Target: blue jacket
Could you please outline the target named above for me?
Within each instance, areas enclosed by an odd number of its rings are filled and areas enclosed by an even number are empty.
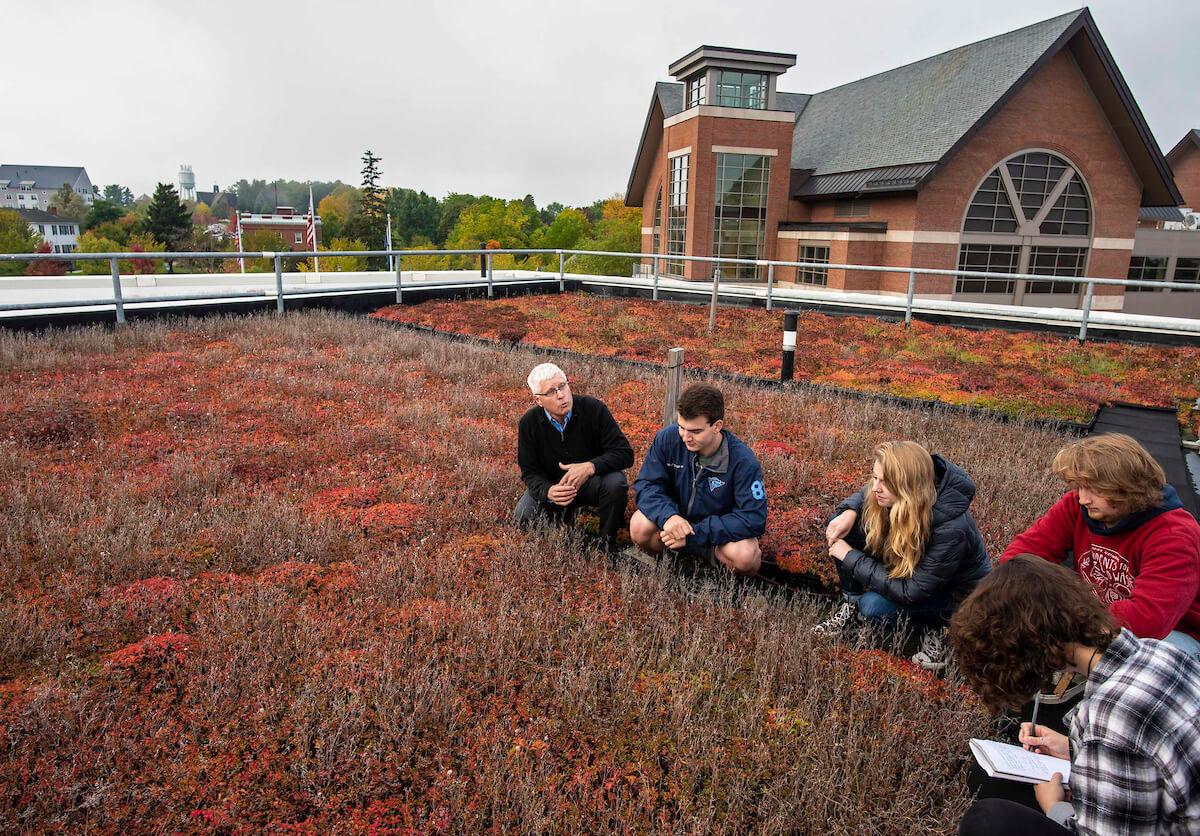
[[[760,464],[752,451],[731,432],[723,429],[724,445],[723,461],[695,472],[695,455],[686,448],[675,424],[658,431],[634,483],[637,508],[661,529],[671,516],[679,514],[692,524],[694,534],[688,537],[688,546],[708,547],[761,536],[765,529],[767,514],[766,496]]]

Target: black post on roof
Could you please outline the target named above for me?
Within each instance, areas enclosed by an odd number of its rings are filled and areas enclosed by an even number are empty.
[[[797,341],[797,333],[798,313],[794,311],[786,311],[784,318],[784,325],[781,372],[780,377],[781,382],[787,382],[793,380],[794,370],[794,360]]]

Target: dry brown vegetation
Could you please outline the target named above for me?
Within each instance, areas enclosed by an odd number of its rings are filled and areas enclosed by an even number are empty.
[[[0,334],[0,555],[0,829],[36,831],[521,832],[950,833],[965,806],[966,739],[984,731],[988,719],[964,691],[878,652],[843,648],[810,633],[827,606],[803,596],[766,595],[721,584],[709,594],[688,594],[670,573],[616,569],[564,531],[517,533],[506,522],[520,489],[514,461],[515,419],[528,402],[523,380],[537,354],[455,345],[349,317],[315,313],[70,331],[39,336]],[[760,449],[776,512],[794,523],[770,536],[791,536],[819,555],[819,516],[866,473],[871,447],[883,438],[914,437],[964,466],[978,482],[977,512],[991,547],[997,550],[1058,494],[1044,466],[1063,438],[1044,429],[794,392],[729,387],[733,430]],[[641,450],[656,426],[662,383],[653,376],[596,360],[571,365],[579,389],[605,398]]]

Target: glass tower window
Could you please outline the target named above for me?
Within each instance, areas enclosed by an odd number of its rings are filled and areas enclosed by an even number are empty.
[[[732,153],[717,153],[716,158],[717,170],[713,241],[713,256],[720,257],[762,260],[764,247],[770,158],[766,156]],[[721,264],[722,276],[749,279],[759,278],[759,267],[751,264]]]
[[[668,203],[667,255],[684,255],[686,250],[686,235],[689,161],[690,155],[686,154],[671,158]],[[667,273],[682,277],[684,261],[680,260],[667,260]]]
[[[715,104],[719,106],[754,109],[767,109],[767,86],[768,78],[765,74],[723,70],[717,73],[715,89]]]

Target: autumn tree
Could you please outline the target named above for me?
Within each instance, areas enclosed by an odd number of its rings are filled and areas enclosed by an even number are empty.
[[[74,191],[69,184],[64,183],[49,201],[49,209],[61,217],[76,220],[83,220],[88,213],[88,206],[81,196]]]
[[[31,230],[27,222],[14,210],[0,209],[0,253],[35,253],[42,239]],[[27,262],[17,261],[0,262],[0,275],[14,276],[24,274]]]
[[[26,276],[53,276],[64,275],[70,270],[70,262],[55,260],[38,260],[27,262],[24,266]],[[52,252],[51,243],[42,241],[34,251],[39,254],[47,254]]]
[[[367,258],[362,256],[318,256],[320,273],[343,272],[360,272],[367,270]],[[318,251],[346,252],[361,251],[367,249],[367,245],[361,240],[342,238],[336,238],[331,240],[329,249],[323,246],[319,247]],[[299,262],[298,267],[299,272],[312,272],[314,268],[310,258]]]
[[[580,242],[576,249],[639,253],[641,248],[641,209],[637,207],[626,207],[621,197],[615,197],[602,202],[600,208],[600,220],[596,223],[591,237]],[[618,256],[575,255],[568,260],[567,266],[572,272],[605,275],[629,275],[635,259]]]
[[[145,223],[146,229],[156,240],[172,251],[178,251],[190,237],[192,226],[191,214],[181,200],[174,186],[166,183],[159,183],[147,209]],[[168,259],[167,266],[168,272],[173,272],[173,263]]]

